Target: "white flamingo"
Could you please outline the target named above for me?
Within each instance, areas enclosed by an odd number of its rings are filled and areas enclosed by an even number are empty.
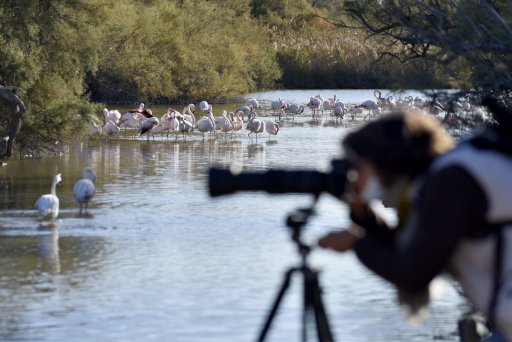
[[[183,139],[186,140],[186,134],[190,133],[193,129],[193,124],[187,120],[182,116],[178,116],[178,118],[177,118],[179,123],[178,127],[178,131],[182,133],[183,135]]]
[[[252,108],[257,109],[259,105],[258,101],[256,99],[252,98],[250,98],[247,103],[247,105],[253,106],[252,107]]]
[[[129,112],[142,114],[145,108],[145,104],[144,103],[140,103],[138,107],[136,108],[130,109]]]
[[[256,114],[252,113],[246,126],[246,129],[249,130],[248,136],[251,141],[252,139],[252,134],[254,133],[256,137],[256,143],[257,141],[258,133],[260,133],[264,131],[265,127],[264,128],[265,125],[263,121],[258,119],[256,119]]]
[[[295,104],[291,103],[293,104],[289,104],[287,108],[284,110],[288,113],[291,113],[292,115],[292,120],[294,120],[294,115],[298,114],[302,114],[304,110],[304,106],[302,105]]]
[[[242,106],[241,106],[234,111],[236,112],[241,111],[243,113],[243,117],[249,117],[252,112],[253,112],[253,108],[251,104],[246,105]]]
[[[40,221],[47,218],[51,218],[52,220],[56,219],[59,213],[59,199],[56,194],[56,185],[62,181],[62,177],[60,173],[52,177],[51,193],[43,195],[35,202],[35,206],[38,210]]]
[[[284,99],[280,98],[279,97],[277,101],[272,101],[271,103],[271,107],[274,113],[274,116],[276,116],[276,110],[278,113],[279,120],[281,119],[281,115],[283,115],[285,114],[285,110],[288,108],[288,104]]]
[[[102,129],[102,133],[107,134],[105,135],[111,136],[119,133],[120,131],[120,127],[117,126],[114,122],[110,120],[104,125]]]
[[[279,131],[279,126],[278,122],[269,120],[268,119],[265,123],[265,129],[268,134],[269,132],[269,138],[270,140],[270,135],[277,135],[277,134]]]
[[[207,101],[202,101],[199,103],[199,107],[200,111],[204,113],[205,114],[209,114],[207,113],[214,111],[212,110],[212,106],[210,103],[209,105]]]
[[[213,132],[215,129],[215,124],[213,114],[211,111],[207,115],[203,116],[200,120],[198,120],[195,126],[198,130],[198,131],[202,132],[203,136],[203,142],[204,140],[204,136],[206,132]]]
[[[80,213],[81,215],[83,206],[85,206],[85,211],[87,214],[88,205],[89,201],[93,198],[96,192],[95,185],[96,175],[93,169],[89,167],[84,167],[82,174],[83,179],[80,179],[74,184],[73,191],[75,201],[79,204],[80,208]]]
[[[193,104],[189,104],[183,108],[182,114],[184,119],[195,125],[196,121],[195,116],[195,105]]]
[[[234,126],[232,121],[228,116],[226,111],[224,110],[221,117],[215,118],[215,129],[221,131],[225,133],[225,140],[226,140],[228,132],[232,132],[234,130]]]
[[[114,123],[114,124],[118,125],[121,117],[121,113],[117,110],[110,110],[110,111],[106,108],[103,109],[104,121],[105,123],[109,121],[115,122]]]
[[[142,115],[147,118],[145,121],[141,122],[141,124],[139,130],[139,135],[141,136],[147,133],[147,138],[149,141],[149,136],[151,135],[151,131],[154,127],[159,125],[159,119],[155,117],[152,115],[152,111],[149,109],[144,109]]]
[[[363,120],[366,120],[367,116],[369,118],[371,118],[373,110],[380,109],[379,105],[375,101],[371,100],[366,100],[360,104],[355,106],[355,108],[360,108],[368,110],[368,114],[365,116]]]
[[[239,130],[243,128],[243,113],[241,112],[235,112],[237,113],[230,112],[229,115],[229,117],[231,121],[233,124],[233,130],[235,133],[239,131]]]
[[[320,109],[323,104],[323,100],[321,96],[319,95],[318,95],[314,97],[310,97],[310,101],[305,105],[312,110],[312,115],[313,119],[315,119],[317,115],[317,111],[320,110]]]

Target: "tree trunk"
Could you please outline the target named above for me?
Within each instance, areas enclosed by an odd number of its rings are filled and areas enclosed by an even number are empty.
[[[4,100],[1,102],[7,102],[9,111],[8,128],[7,132],[0,132],[0,158],[7,158],[11,156],[14,141],[16,137],[19,132],[21,125],[21,119],[24,114],[26,110],[25,105],[21,99],[8,88],[0,86],[0,100]]]

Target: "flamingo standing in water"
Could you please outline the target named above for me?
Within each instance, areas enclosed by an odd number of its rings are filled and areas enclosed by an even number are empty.
[[[52,177],[51,193],[43,195],[35,202],[35,206],[38,211],[40,220],[48,218],[54,220],[58,217],[59,211],[59,199],[56,194],[56,185],[62,181],[62,177],[60,173]]]
[[[273,101],[271,102],[271,106],[273,110],[274,114],[275,117],[276,115],[276,111],[278,112],[278,116],[279,120],[281,119],[281,115],[283,115],[285,114],[285,110],[288,108],[288,104],[284,99],[280,98],[279,97],[277,101]]]
[[[207,115],[203,116],[200,120],[198,120],[195,126],[203,135],[203,142],[204,140],[204,136],[206,132],[211,132],[215,130],[215,124],[213,114],[210,110]]]
[[[121,118],[121,113],[117,110],[110,110],[110,111],[106,108],[103,109],[104,121],[105,123],[109,121],[115,122],[114,123],[114,124],[118,125]]]
[[[103,126],[102,131],[105,134],[109,136],[111,136],[119,133],[120,131],[120,127],[117,126],[114,122],[110,120]]]
[[[229,117],[231,121],[233,124],[233,132],[235,132],[235,137],[237,132],[243,127],[243,112],[235,112],[237,113],[230,112],[229,115]]]
[[[367,117],[371,119],[372,113],[378,113],[379,109],[380,111],[380,106],[375,101],[371,100],[367,100],[358,105],[354,106],[354,108],[360,108],[368,110],[368,114],[365,116],[363,120],[366,120]]]
[[[89,167],[83,168],[82,176],[83,178],[77,181],[74,185],[73,192],[75,201],[79,204],[80,208],[80,213],[81,215],[83,206],[85,206],[85,211],[87,214],[88,205],[89,201],[93,198],[96,192],[95,185],[96,175],[93,169]]]
[[[195,105],[193,104],[189,104],[183,108],[183,112],[182,115],[184,119],[195,125],[196,122],[194,112],[195,114]]]
[[[279,131],[279,126],[278,122],[269,120],[268,119],[265,123],[265,129],[268,134],[269,132],[269,138],[270,140],[270,135],[277,135],[277,134]]]
[[[312,110],[312,115],[313,119],[315,119],[317,115],[317,111],[321,108],[323,104],[323,100],[321,96],[317,95],[316,97],[310,97],[310,101],[305,105]]]
[[[182,133],[183,135],[183,139],[186,140],[186,134],[190,133],[193,129],[193,124],[187,120],[182,116],[178,116],[177,119],[179,124],[178,125],[178,131]]]
[[[256,137],[256,143],[257,141],[258,133],[259,133],[263,132],[265,128],[265,124],[262,120],[256,119],[256,114],[252,113],[246,126],[246,129],[250,131],[248,134],[249,139],[252,140],[252,134],[254,133]]]
[[[216,130],[220,130],[225,133],[225,140],[226,140],[228,132],[232,132],[234,130],[234,126],[232,121],[228,116],[226,111],[224,110],[221,117],[215,118],[215,128]]]
[[[149,141],[149,136],[151,135],[151,131],[155,126],[159,125],[159,119],[155,117],[152,115],[152,111],[149,109],[144,109],[142,113],[147,119],[141,123],[139,130],[139,135],[141,136],[147,133],[147,138]]]

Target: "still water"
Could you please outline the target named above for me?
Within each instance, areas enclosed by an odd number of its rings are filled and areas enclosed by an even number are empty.
[[[298,253],[285,222],[287,215],[296,208],[312,205],[311,195],[253,193],[243,192],[216,198],[208,196],[208,168],[213,165],[226,166],[234,165],[249,171],[276,168],[329,170],[331,159],[339,157],[339,140],[360,122],[347,122],[334,126],[328,119],[313,123],[307,108],[304,115],[284,121],[277,136],[260,135],[257,143],[249,141],[245,129],[232,139],[222,136],[202,140],[200,133],[193,133],[186,141],[171,139],[93,139],[67,146],[61,154],[40,159],[30,158],[8,160],[0,169],[0,341],[254,341],[258,334],[287,269],[299,263]],[[408,325],[396,303],[394,290],[359,264],[351,252],[343,255],[314,249],[310,256],[310,263],[319,269],[324,302],[335,338],[340,341],[457,341],[456,322],[465,308],[464,300],[449,286],[440,298],[431,303],[429,318],[419,326]],[[301,278],[296,274],[284,298],[268,337],[269,341],[300,341],[302,299]],[[321,196],[316,206],[316,214],[302,231],[305,242],[312,243],[325,232],[348,225],[348,212],[341,202],[326,194]],[[249,94],[262,104],[259,115],[272,115],[268,103],[280,97],[303,104],[316,95],[331,96],[335,93],[346,102],[357,102],[374,97],[372,91],[314,91],[272,92]],[[42,194],[50,192],[51,176],[61,172],[64,180],[57,188],[61,210],[55,226],[40,226],[33,203]],[[80,215],[72,195],[72,187],[86,165],[97,172],[97,193],[86,215]],[[215,115],[238,104],[213,105]],[[164,114],[165,108],[156,108],[152,112]],[[383,212],[392,220],[392,212]]]

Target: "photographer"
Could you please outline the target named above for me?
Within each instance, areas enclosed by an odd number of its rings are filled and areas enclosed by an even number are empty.
[[[511,258],[512,229],[502,229],[512,222],[512,157],[495,146],[500,132],[491,130],[484,135],[461,143],[453,149],[453,141],[437,120],[425,115],[396,113],[382,117],[347,135],[342,144],[346,157],[355,167],[358,177],[348,185],[346,200],[351,210],[352,226],[345,230],[330,233],[318,240],[318,246],[342,252],[352,249],[365,266],[397,287],[400,301],[414,307],[418,299],[428,301],[428,285],[436,275],[446,272],[453,276],[475,308],[487,317],[487,322],[491,330],[489,341],[512,341],[512,293]],[[373,199],[382,200],[383,205],[397,209],[398,221],[397,227],[388,227],[367,204]]]

